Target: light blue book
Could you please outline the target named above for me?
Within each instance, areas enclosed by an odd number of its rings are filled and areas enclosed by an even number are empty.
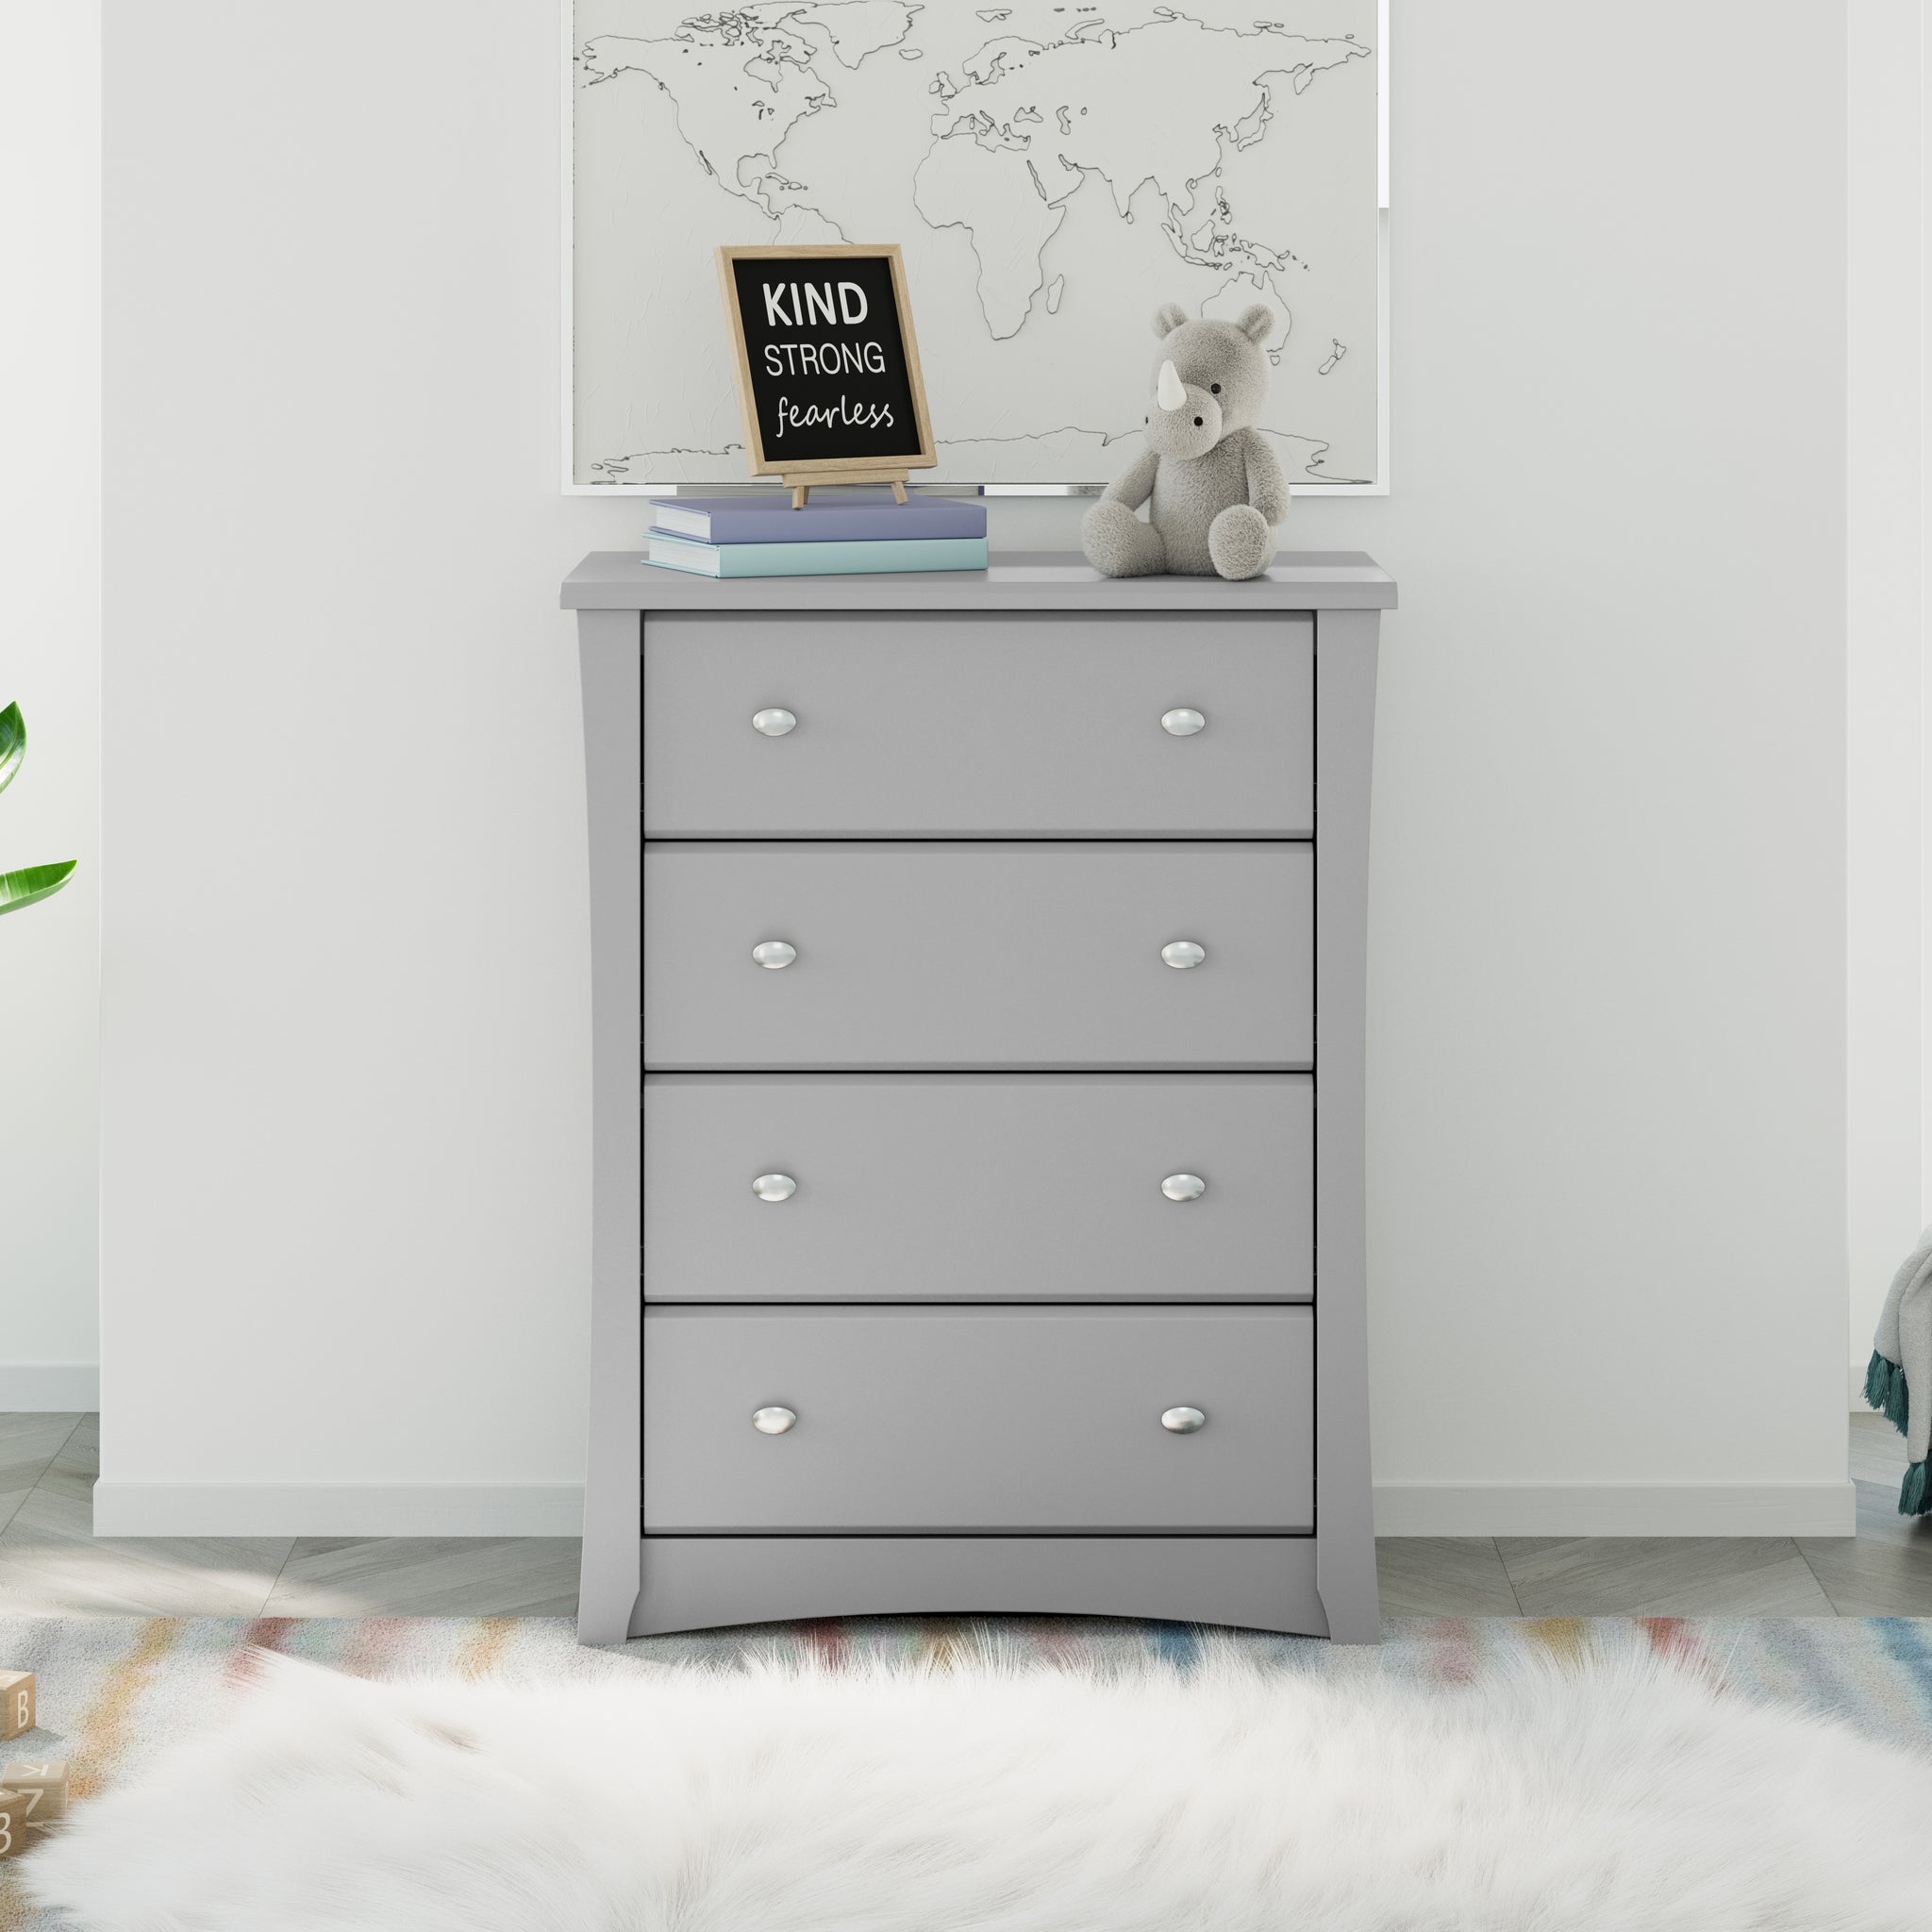
[[[646,563],[697,574],[725,577],[980,570],[988,568],[988,542],[984,537],[971,538],[712,544],[658,532],[649,535]]]

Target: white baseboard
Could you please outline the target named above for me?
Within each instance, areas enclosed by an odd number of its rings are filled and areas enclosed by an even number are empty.
[[[97,1364],[87,1363],[0,1364],[0,1413],[87,1413],[99,1409],[99,1372]]]
[[[582,1529],[583,1487],[578,1483],[488,1484],[202,1484],[101,1480],[93,1493],[93,1528],[96,1536],[252,1537],[578,1537]]]
[[[1851,1536],[1856,1524],[1856,1491],[1846,1482],[1701,1484],[1663,1482],[1626,1484],[1568,1483],[1526,1484],[1377,1482],[1374,1487],[1375,1529],[1381,1536],[1484,1537]]]
[[[102,1480],[94,1491],[94,1532],[103,1536],[361,1536],[574,1537],[581,1534],[582,1487],[577,1484],[180,1484]],[[1374,1488],[1375,1528],[1378,1535],[1452,1537],[1850,1536],[1856,1522],[1856,1491],[1845,1481],[1810,1484],[1377,1483]]]

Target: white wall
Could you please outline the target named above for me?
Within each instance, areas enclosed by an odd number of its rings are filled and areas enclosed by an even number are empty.
[[[638,510],[558,495],[558,40],[552,9],[513,0],[347,1],[317,19],[229,0],[169,8],[108,0],[107,62],[108,669],[105,717],[109,892],[104,988],[103,1524],[113,1525],[117,1482],[266,1488],[290,1531],[335,1524],[303,1485],[401,1485],[405,1499],[363,1526],[565,1527],[580,1470],[587,1257],[586,878],[576,661],[556,585],[581,552],[634,533]]]
[[[80,869],[56,898],[0,921],[0,1410],[92,1408],[97,1358],[97,1024],[100,922],[99,294],[99,8],[82,0],[13,0],[0,11],[0,705],[18,700],[28,725],[28,758],[0,802],[0,869],[75,858]]]
[[[1658,5],[1620,10],[1615,58],[1597,11],[1513,5],[1397,8],[1393,103],[1395,493],[1385,506],[1308,504],[1299,541],[1363,541],[1402,580],[1404,608],[1388,625],[1378,750],[1371,1004],[1376,1470],[1386,1529],[1548,1531],[1851,1524],[1843,1484],[1844,1136],[1843,8],[1795,4]]]
[[[1924,540],[1924,93],[1923,0],[1862,0],[1851,12],[1847,313],[1848,494],[1848,1189],[1852,1364],[1859,1385],[1889,1278],[1924,1224],[1925,982],[1923,779],[1926,752],[1923,585]]]
[[[638,511],[555,494],[558,114],[550,11],[497,0],[335,8],[328,30],[231,0],[175,10],[108,0],[108,526],[105,1528],[563,1527],[579,1470],[584,1337],[585,892],[575,662],[554,584],[580,551],[627,540]],[[1637,4],[1621,16],[1618,58],[1592,13],[1475,0],[1395,10],[1393,497],[1299,505],[1295,544],[1372,549],[1404,583],[1384,635],[1371,1004],[1376,1446],[1386,1527],[1411,1531],[1844,1527],[1844,1108],[1843,18],[1839,7]],[[998,505],[996,541],[1051,544],[1073,528],[1070,505]],[[216,869],[198,892],[174,883],[184,856]]]

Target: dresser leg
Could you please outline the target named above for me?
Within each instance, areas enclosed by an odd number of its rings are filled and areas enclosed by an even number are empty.
[[[577,1640],[580,1644],[591,1646],[612,1646],[626,1641],[638,1592],[635,1588],[597,1591],[595,1601],[580,1592],[577,1620]]]
[[[1330,1641],[1341,1644],[1374,1644],[1380,1642],[1381,1631],[1372,1546],[1368,1556],[1366,1586],[1351,1574],[1345,1580],[1332,1574],[1338,1566],[1349,1572],[1358,1566],[1357,1562],[1340,1566],[1326,1560],[1319,1565],[1318,1590],[1326,1618]]]

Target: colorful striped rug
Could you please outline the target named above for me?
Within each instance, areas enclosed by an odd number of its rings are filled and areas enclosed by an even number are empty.
[[[1108,1620],[900,1618],[760,1626],[635,1641],[617,1652],[582,1650],[565,1619],[0,1619],[0,1668],[34,1671],[42,1729],[0,1751],[18,1757],[67,1757],[78,1803],[215,1714],[225,1697],[246,1692],[250,1651],[264,1647],[367,1677],[441,1674],[558,1680],[695,1663],[729,1668],[747,1656],[808,1656],[827,1667],[885,1661],[949,1668],[996,1648],[1003,1656],[1064,1667],[1160,1660],[1185,1671],[1199,1643],[1189,1626]],[[1932,1620],[1391,1620],[1379,1649],[1340,1649],[1317,1641],[1251,1634],[1239,1640],[1267,1669],[1465,1683],[1529,1656],[1574,1657],[1595,1641],[1642,1644],[1713,1672],[1739,1693],[1825,1710],[1877,1737],[1932,1745]],[[53,1932],[53,1922],[27,1910],[0,1865],[0,1932]]]

